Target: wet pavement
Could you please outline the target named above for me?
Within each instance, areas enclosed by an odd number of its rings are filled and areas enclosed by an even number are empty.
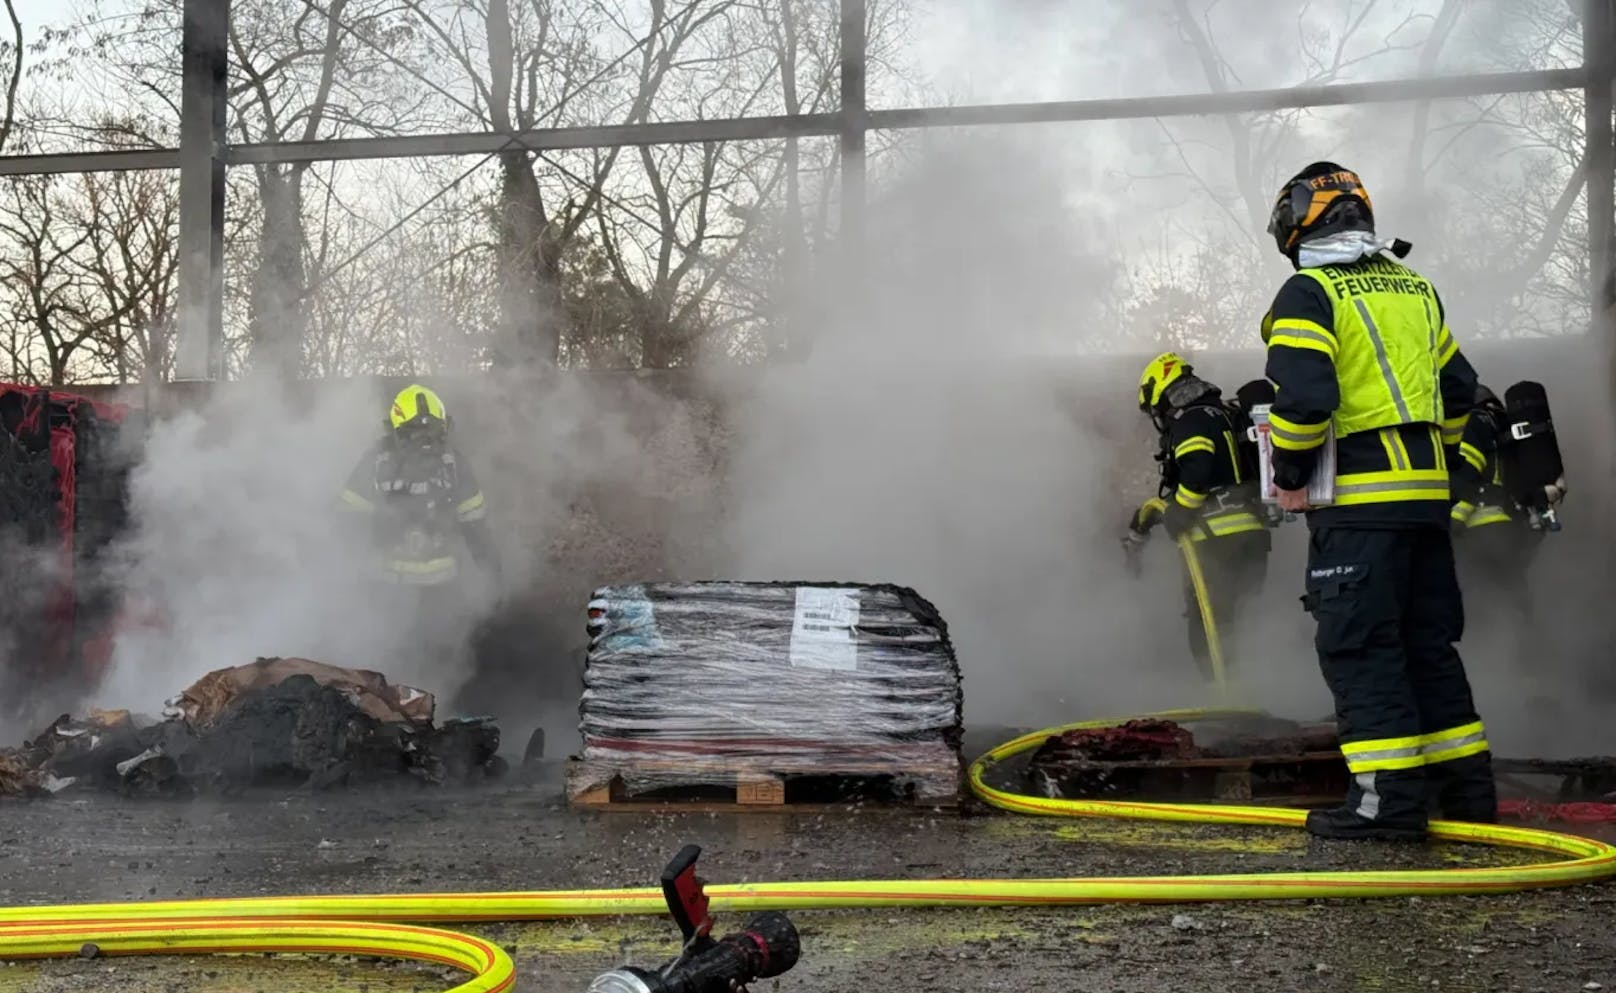
[[[569,811],[554,778],[479,792],[421,791],[251,797],[182,803],[91,797],[0,804],[0,902],[6,905],[289,893],[452,891],[652,885],[669,855],[687,841],[704,845],[703,876],[712,881],[1165,874],[1476,865],[1533,860],[1531,854],[1454,845],[1386,846],[1315,842],[1294,831],[862,810],[819,814],[653,815]],[[1106,906],[1053,910],[844,911],[793,914],[803,936],[803,958],[795,971],[755,986],[758,991],[1041,991],[1461,990],[1482,993],[1616,989],[1615,887],[1602,886],[1507,896],[1237,904]],[[428,992],[454,986],[455,974],[442,969],[366,961],[251,958],[81,960],[0,965],[0,993],[170,993]],[[528,993],[582,991],[592,975],[621,963],[658,964],[675,951],[671,926],[660,919],[598,920],[466,928],[492,937],[512,950]],[[721,914],[719,929],[741,921]]]

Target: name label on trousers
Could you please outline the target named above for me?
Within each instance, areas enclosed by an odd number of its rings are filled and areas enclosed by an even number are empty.
[[[1308,578],[1315,581],[1336,580],[1348,580],[1360,578],[1367,572],[1366,567],[1361,564],[1348,564],[1309,568]]]

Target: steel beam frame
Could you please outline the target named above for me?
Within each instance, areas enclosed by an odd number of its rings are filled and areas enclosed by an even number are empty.
[[[175,378],[185,380],[220,378],[223,365],[223,288],[224,212],[226,181],[226,116],[228,3],[217,0],[185,0],[183,11],[181,145],[176,155],[179,168],[178,296]]]
[[[1585,170],[1590,268],[1589,290],[1596,327],[1608,324],[1616,271],[1616,194],[1616,138],[1613,134],[1613,81],[1616,77],[1616,17],[1611,0],[1585,0],[1583,7],[1583,56],[1588,75],[1585,91]]]
[[[862,283],[866,204],[867,131],[869,127],[866,89],[867,9],[865,0],[840,0],[840,111],[838,118],[840,142],[840,216],[847,295],[856,301]]]
[[[1616,259],[1616,213],[1611,111],[1611,79],[1616,60],[1610,0],[1584,0],[1585,67],[1249,91],[993,105],[872,110],[867,107],[867,0],[840,0],[840,108],[836,113],[545,129],[506,134],[482,132],[228,145],[226,126],[228,0],[185,0],[180,148],[0,157],[0,175],[175,169],[180,170],[179,325],[176,378],[215,379],[223,373],[223,217],[226,167],[240,165],[460,155],[490,155],[515,148],[532,151],[820,136],[839,138],[841,153],[841,223],[854,287],[861,272],[865,223],[867,135],[870,130],[991,126],[1228,114],[1290,108],[1467,97],[1580,88],[1587,97],[1590,234],[1595,294],[1599,295]]]
[[[1214,115],[1278,109],[1451,98],[1585,88],[1588,74],[1580,68],[1322,86],[1109,99],[932,108],[873,109],[863,111],[864,130],[902,130],[933,127],[966,127]],[[542,129],[506,134],[481,132],[228,145],[224,153],[228,165],[492,154],[514,148],[541,151],[588,148],[847,135],[856,130],[856,122],[844,122],[841,112],[803,115]],[[37,155],[0,156],[0,175],[84,172],[174,168],[180,164],[178,148]]]

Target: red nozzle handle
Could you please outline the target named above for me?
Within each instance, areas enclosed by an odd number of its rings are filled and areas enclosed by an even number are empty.
[[[704,891],[703,881],[696,876],[696,863],[701,851],[701,847],[691,844],[681,849],[664,870],[661,877],[661,885],[670,913],[679,927],[687,945],[694,940],[707,937],[714,925],[709,912],[709,901]]]

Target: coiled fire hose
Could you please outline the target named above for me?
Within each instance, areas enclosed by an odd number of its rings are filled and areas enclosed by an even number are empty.
[[[424,961],[454,966],[472,975],[448,993],[499,993],[514,987],[514,965],[505,951],[484,939],[421,925],[415,922],[486,922],[667,913],[661,889],[232,898],[120,904],[0,908],[0,960],[74,956],[87,944],[107,955],[267,952],[353,954]],[[1527,828],[1436,821],[1430,827],[1434,838],[1541,851],[1555,858],[1525,865],[1414,870],[1299,872],[1190,876],[782,882],[708,887],[714,909],[736,911],[895,907],[1038,906],[1495,894],[1594,882],[1616,875],[1616,848],[1601,841]],[[1105,817],[1206,824],[1302,828],[1305,811],[1263,807],[1052,799],[1012,793],[986,784],[985,775],[996,764],[1035,749],[1053,734],[1120,724],[1124,718],[1080,722],[1025,735],[991,750],[972,764],[968,777],[975,795],[996,808],[1024,814],[1059,817]],[[1148,716],[1181,721],[1237,716],[1227,711],[1173,711]]]

